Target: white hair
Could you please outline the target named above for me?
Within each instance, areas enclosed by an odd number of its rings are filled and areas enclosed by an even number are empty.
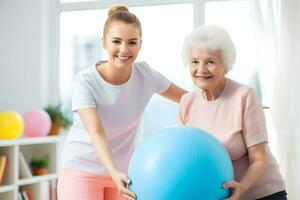
[[[185,38],[182,50],[182,58],[185,65],[187,65],[190,61],[190,52],[192,48],[204,49],[208,49],[214,51],[220,51],[221,56],[223,64],[230,70],[235,62],[236,56],[236,52],[235,47],[231,38],[228,32],[224,29],[220,27],[212,25],[205,25],[194,29],[189,35]]]

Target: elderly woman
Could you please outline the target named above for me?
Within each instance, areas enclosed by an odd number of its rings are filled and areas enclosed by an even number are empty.
[[[255,199],[272,200],[287,200],[284,182],[281,176],[276,162],[267,145],[268,140],[264,115],[262,106],[253,89],[225,77],[226,73],[230,70],[235,61],[236,54],[234,45],[228,33],[222,28],[215,26],[201,26],[190,33],[185,40],[183,45],[182,56],[185,63],[189,68],[190,74],[193,81],[197,88],[196,90],[184,95],[181,100],[178,121],[179,123],[196,127],[206,130],[223,143],[230,155],[234,170],[234,180],[224,183],[223,188],[231,188],[232,194],[228,199],[233,200],[242,199],[251,200]]]

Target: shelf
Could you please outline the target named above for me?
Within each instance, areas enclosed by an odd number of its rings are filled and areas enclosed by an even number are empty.
[[[45,143],[58,142],[61,138],[61,136],[45,136],[43,137],[22,137],[18,139],[10,140],[0,140],[0,147],[4,146],[21,145],[41,144]]]
[[[0,186],[0,193],[2,193],[10,191],[14,191],[15,189],[15,185],[3,185],[5,186]]]
[[[35,176],[31,178],[25,179],[21,179],[18,181],[18,185],[20,186],[29,185],[27,184],[32,184],[44,181],[48,181],[50,180],[57,179],[58,177],[58,175],[56,174],[49,174],[47,175],[39,176]]]
[[[23,137],[12,140],[6,140],[0,139],[0,155],[4,155],[8,157],[8,166],[6,175],[3,180],[3,184],[0,188],[0,200],[18,200],[19,192],[26,190],[30,192],[35,200],[47,200],[56,199],[54,194],[51,197],[49,191],[53,191],[55,195],[55,190],[58,178],[59,160],[60,145],[62,145],[65,137],[64,135],[60,135],[56,136],[34,137]],[[34,159],[38,159],[46,155],[49,156],[48,174],[39,176],[31,176],[30,162]],[[26,168],[27,173],[23,173]]]

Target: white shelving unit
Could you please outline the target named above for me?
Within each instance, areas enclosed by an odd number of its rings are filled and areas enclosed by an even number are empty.
[[[13,140],[0,140],[0,155],[7,155],[9,160],[8,168],[5,179],[4,184],[0,186],[0,200],[18,200],[18,193],[23,189],[30,191],[34,200],[50,200],[50,196],[49,192],[50,188],[50,182],[57,180],[58,176],[59,158],[59,147],[62,137],[63,136],[45,136],[47,137],[24,138]],[[39,176],[33,176],[29,178],[21,179],[19,176],[19,154],[21,151],[26,161],[29,165],[30,161],[35,158],[41,157],[45,155],[49,155],[50,161],[50,165],[48,169],[48,174]]]

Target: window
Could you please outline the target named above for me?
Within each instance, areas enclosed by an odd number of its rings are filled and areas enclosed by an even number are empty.
[[[136,14],[139,18],[141,22],[143,31],[143,38],[142,48],[137,59],[138,61],[143,60],[149,63],[151,67],[159,71],[172,81],[181,86],[188,89],[192,86],[187,69],[183,65],[181,58],[181,48],[184,37],[193,29],[193,4],[180,4],[178,5],[148,6],[146,7],[129,7],[130,11]],[[107,16],[107,9],[101,9],[99,10],[69,11],[61,13],[60,20],[60,93],[62,101],[67,105],[71,105],[70,89],[72,76],[76,73],[102,59],[106,59],[106,52],[101,51],[101,46],[102,29]],[[155,95],[149,104],[145,112],[144,124],[143,126],[144,132],[148,132],[162,126],[176,123],[177,104],[171,102]],[[159,119],[153,116],[158,116],[155,112],[160,106],[164,111]]]
[[[101,52],[101,46],[100,48],[101,40],[102,26],[104,26],[100,23],[105,21],[107,14],[106,8],[101,10],[94,10],[72,11],[62,12],[60,18],[60,96],[62,102],[70,102],[70,91],[71,81],[74,74],[94,63],[102,57],[104,56],[104,52]]]
[[[87,2],[98,1],[100,0],[60,0],[61,3],[70,3],[83,2]]]
[[[172,81],[190,91],[194,87],[189,76],[188,70],[184,67],[180,57],[182,43],[185,37],[194,27],[203,24],[213,24],[222,26],[231,34],[237,49],[237,61],[228,75],[231,79],[253,86],[260,95],[260,87],[257,75],[255,72],[255,51],[253,33],[251,29],[250,7],[249,2],[245,0],[203,1],[181,1],[187,3],[175,4],[170,1],[162,0],[162,5],[143,5],[143,1],[139,1],[138,5],[129,5],[129,9],[138,16],[141,22],[143,30],[143,41],[142,48],[137,60],[144,60],[148,62],[150,66],[159,71]],[[96,4],[90,4],[83,0],[74,10],[61,6],[60,23],[60,93],[62,102],[68,102],[64,104],[70,106],[70,85],[73,74],[85,68],[99,60],[106,58],[106,52],[101,50],[101,46],[102,29],[107,16],[107,8],[97,9],[99,8],[87,9],[79,6],[84,6],[86,2],[91,7]],[[177,105],[155,95],[150,102],[145,111],[144,122],[142,125],[143,130],[147,133],[158,128],[176,123]],[[80,0],[61,0],[63,5]],[[158,118],[155,112],[157,109],[164,110]]]
[[[183,67],[180,55],[183,38],[193,29],[193,6],[190,4],[182,4],[178,5],[153,6],[141,7],[134,7],[129,9],[138,16],[141,22],[143,30],[143,42],[141,51],[137,60],[145,60],[154,68],[159,71],[173,81],[184,86],[189,81],[187,70]],[[63,101],[69,98],[69,93],[72,76],[83,69],[101,59],[106,59],[106,52],[101,51],[101,45],[102,29],[107,16],[107,9],[95,10],[73,11],[62,12],[60,18],[60,93]],[[182,16],[177,14],[182,12]]]

